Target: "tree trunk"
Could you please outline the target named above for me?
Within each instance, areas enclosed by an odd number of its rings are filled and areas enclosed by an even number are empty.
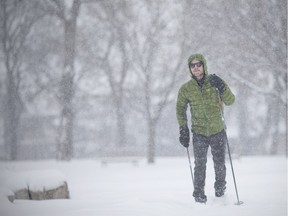
[[[70,19],[65,19],[64,22],[65,29],[64,36],[64,70],[62,78],[60,85],[60,98],[61,112],[59,129],[58,146],[58,159],[63,160],[68,160],[72,159],[73,155],[73,130],[74,116],[73,99],[75,94],[74,73],[75,46],[76,32],[77,18],[80,4],[75,10],[74,6],[71,13],[72,15]],[[73,3],[77,5],[76,1]]]
[[[72,159],[73,155],[73,131],[74,115],[73,106],[72,102],[74,94],[73,85],[73,77],[72,77],[68,75],[67,76],[63,76],[61,84],[62,89],[63,97],[61,101],[62,102],[61,115],[61,119],[59,127],[58,150],[59,156],[58,154],[58,159],[63,160],[68,160]]]
[[[122,102],[117,102],[116,109],[117,127],[117,136],[118,140],[116,141],[118,144],[118,146],[122,147],[126,146],[127,142],[126,132],[125,115],[123,111]],[[119,98],[119,100],[122,100],[122,98]]]
[[[275,127],[271,135],[272,139],[271,147],[270,148],[270,152],[268,152],[272,155],[276,155],[278,152],[278,151],[280,144],[280,139],[278,120],[279,122],[279,114],[278,114],[274,116],[276,117],[275,118],[274,121],[275,119],[274,125]]]
[[[270,138],[270,134],[272,122],[273,115],[272,117],[271,112],[273,108],[273,104],[271,102],[272,99],[271,96],[267,96],[266,99],[267,100],[268,100],[267,104],[268,106],[267,110],[268,110],[266,115],[265,124],[263,124],[263,130],[259,137],[259,139],[258,144],[259,142],[258,152],[263,154],[267,154],[266,146],[267,140],[268,142]]]
[[[14,160],[18,159],[17,158],[18,138],[18,131],[19,125],[20,113],[18,113],[19,109],[17,109],[17,103],[18,105],[17,98],[17,93],[12,74],[11,75],[12,72],[8,70],[7,72],[6,89],[7,91],[6,96],[5,107],[4,128],[4,138],[5,148],[8,155],[7,154],[7,159]]]
[[[238,96],[238,100],[242,103],[239,107],[239,136],[241,141],[235,145],[239,146],[243,146],[241,149],[237,149],[236,151],[239,151],[240,154],[244,153],[245,154],[249,154],[251,150],[251,147],[252,143],[249,143],[248,124],[248,117],[247,119],[248,112],[246,108],[247,106],[246,100],[248,97],[245,92],[246,91],[242,91]],[[243,86],[240,86],[241,89],[243,89]]]
[[[18,136],[19,120],[21,115],[20,110],[20,97],[18,87],[17,85],[16,66],[18,63],[18,58],[17,54],[13,54],[17,41],[13,44],[10,35],[9,16],[7,11],[8,3],[5,1],[1,2],[2,16],[2,23],[1,29],[3,34],[1,35],[2,37],[3,52],[5,61],[6,79],[6,89],[4,109],[4,140],[4,144],[7,155],[7,159],[13,160],[17,160]],[[10,19],[16,19],[16,17],[10,17]]]
[[[150,164],[155,163],[155,147],[156,149],[155,140],[155,136],[156,132],[155,130],[156,128],[155,121],[151,120],[148,120],[148,149],[147,153],[148,153],[147,157],[149,165]]]
[[[272,115],[270,116],[271,120],[271,124],[269,124],[271,133],[270,134],[272,140],[271,145],[269,151],[270,154],[274,155],[278,153],[278,150],[280,145],[281,139],[280,140],[279,125],[280,117],[285,116],[285,107],[282,107],[282,104],[280,98],[279,97],[277,98],[273,98],[273,100],[271,102],[271,109],[268,110],[268,115]]]

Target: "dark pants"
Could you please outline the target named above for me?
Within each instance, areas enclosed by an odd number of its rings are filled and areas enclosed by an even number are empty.
[[[220,190],[224,188],[226,184],[226,175],[225,156],[226,142],[227,140],[226,133],[224,130],[216,134],[208,137],[193,133],[193,144],[195,161],[194,176],[195,176],[194,181],[194,189],[193,196],[195,197],[200,196],[205,194],[204,187],[205,187],[206,171],[207,155],[208,147],[211,146],[211,152],[213,157],[215,176],[215,182],[214,186],[215,190]]]

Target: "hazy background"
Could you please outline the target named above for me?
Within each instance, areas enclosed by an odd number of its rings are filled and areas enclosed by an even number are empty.
[[[236,104],[225,109],[225,114],[229,140],[233,154],[240,155],[271,154],[286,154],[287,135],[287,0],[233,0],[229,1],[221,0],[96,0],[42,0],[0,0],[0,160],[47,159],[71,160],[73,158],[96,158],[104,156],[143,156],[152,164],[157,156],[175,156],[184,155],[185,151],[178,141],[179,133],[175,110],[177,93],[180,86],[190,79],[187,63],[189,55],[195,53],[203,53],[208,60],[208,72],[217,74],[227,82],[236,96]]]

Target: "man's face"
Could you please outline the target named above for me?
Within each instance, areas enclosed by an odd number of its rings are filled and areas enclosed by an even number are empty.
[[[190,67],[192,74],[198,79],[196,80],[201,80],[203,78],[204,74],[204,72],[203,63],[196,59],[194,60],[190,63]]]

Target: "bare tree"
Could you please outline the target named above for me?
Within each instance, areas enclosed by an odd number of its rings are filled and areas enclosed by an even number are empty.
[[[285,96],[287,79],[287,64],[286,60],[287,52],[287,19],[286,15],[287,1],[282,0],[274,2],[250,1],[243,0],[241,1],[231,1],[225,4],[225,14],[230,18],[226,20],[233,27],[229,29],[230,39],[232,43],[238,46],[237,48],[239,50],[237,58],[233,62],[240,66],[250,61],[250,67],[241,71],[241,74],[234,74],[233,76],[252,91],[258,94],[265,95],[268,107],[266,118],[266,123],[259,141],[261,144],[263,153],[265,148],[264,142],[272,139],[272,144],[268,153],[276,154],[280,144],[279,122],[285,118],[286,100]],[[263,17],[263,11],[268,11],[270,12]],[[242,114],[241,115],[242,121],[245,121]],[[244,138],[248,134],[242,134]],[[260,77],[258,71],[262,72]],[[242,131],[246,133],[244,128]],[[269,86],[274,86],[269,88]]]
[[[5,92],[4,109],[4,138],[5,146],[9,159],[13,160],[17,160],[18,133],[21,116],[24,108],[24,104],[21,93],[21,85],[23,81],[23,68],[24,62],[23,57],[25,54],[25,43],[34,23],[39,20],[39,16],[35,12],[37,2],[31,1],[14,1],[0,0],[1,7],[0,12],[1,33],[0,33],[2,48],[4,59],[4,66],[6,73],[5,84],[6,88]]]
[[[75,93],[75,71],[74,67],[75,55],[76,51],[75,49],[75,45],[77,30],[77,21],[80,9],[81,4],[81,0],[73,0],[71,7],[65,4],[65,2],[56,0],[50,0],[47,10],[55,13],[59,19],[63,22],[64,30],[64,58],[63,71],[59,87],[58,101],[61,108],[60,120],[58,140],[58,153],[57,158],[61,160],[70,160],[73,156],[73,132],[74,116],[73,101]]]
[[[129,72],[129,64],[130,56],[127,44],[129,43],[129,38],[128,34],[131,23],[130,14],[130,8],[127,1],[103,1],[96,5],[96,4],[89,8],[89,13],[94,15],[94,21],[96,21],[94,33],[103,35],[104,37],[92,40],[93,44],[90,45],[95,49],[91,53],[90,58],[94,60],[94,70],[98,69],[98,70],[103,72],[108,82],[110,93],[111,101],[114,108],[116,120],[116,147],[123,147],[127,145],[126,117],[128,115],[125,111],[125,98],[126,88],[125,88],[127,76]]]
[[[169,10],[172,6],[161,1],[144,1],[145,5],[140,5],[140,8],[145,9],[148,18],[139,23],[133,34],[132,46],[133,54],[134,69],[138,76],[137,86],[132,90],[131,95],[134,104],[130,104],[142,114],[147,126],[147,159],[148,163],[155,163],[156,137],[157,125],[165,108],[173,100],[172,96],[177,77],[177,74],[182,66],[184,53],[183,44],[184,46],[183,34],[178,32],[182,32],[182,19],[177,19],[177,12],[181,12],[181,8],[177,8],[176,14]],[[170,16],[170,19],[164,19],[166,18]]]

